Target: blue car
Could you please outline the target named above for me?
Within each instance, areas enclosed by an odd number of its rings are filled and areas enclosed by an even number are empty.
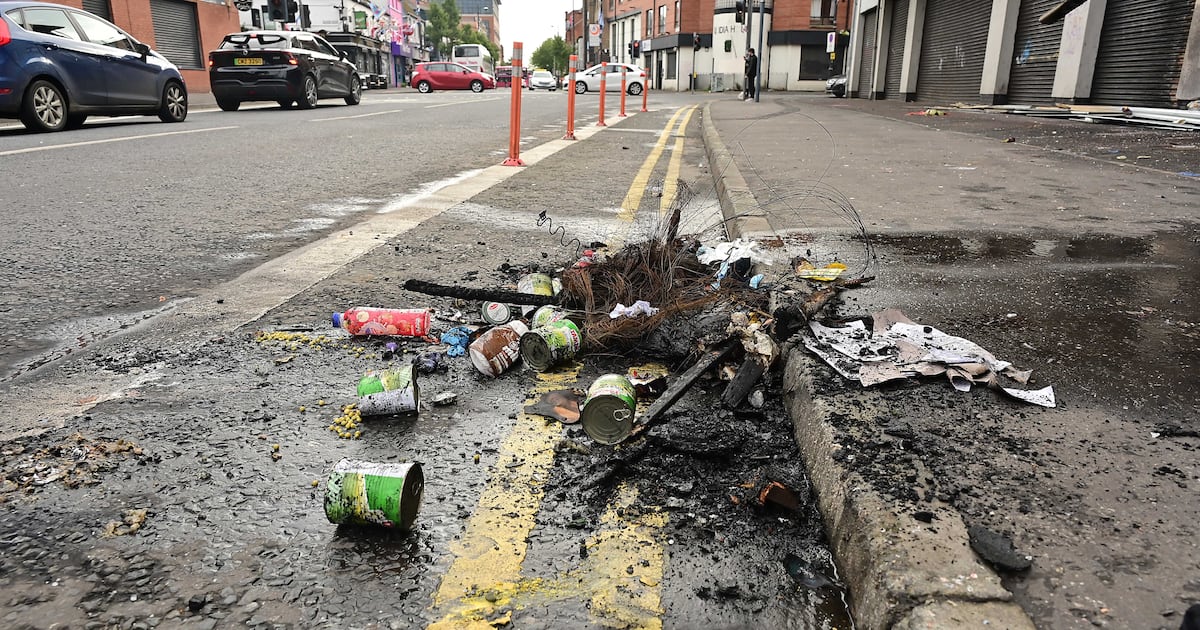
[[[48,132],[80,127],[89,115],[156,115],[164,122],[181,122],[187,117],[188,97],[185,81],[176,66],[114,25],[90,13],[67,6],[38,2],[0,0],[0,118],[19,118],[30,131]]]

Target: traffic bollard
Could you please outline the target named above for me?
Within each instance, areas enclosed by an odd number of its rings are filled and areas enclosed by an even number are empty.
[[[569,80],[567,84],[568,95],[567,100],[567,127],[566,134],[563,139],[570,140],[575,140],[574,126],[575,124],[575,78],[577,62],[577,55],[570,55],[569,60]]]
[[[647,103],[650,80],[649,74],[644,69],[642,73],[643,77],[642,104],[641,112],[648,112]]]
[[[619,117],[626,117],[626,102],[627,80],[627,67],[623,66],[621,68],[621,89],[620,108]]]
[[[511,166],[524,166],[524,162],[519,157],[519,149],[521,118],[521,101],[523,90],[520,79],[523,75],[522,64],[522,51],[523,47],[521,42],[514,42],[512,56],[512,75],[513,79],[511,89],[509,155],[502,165]]]
[[[600,77],[599,104],[599,116],[597,126],[606,126],[605,117],[606,74],[607,64],[602,62],[601,66]]]

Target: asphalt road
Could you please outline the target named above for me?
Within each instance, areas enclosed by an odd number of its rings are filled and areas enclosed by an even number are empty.
[[[457,405],[424,408],[418,417],[366,422],[359,440],[345,440],[329,429],[363,371],[406,360],[429,345],[415,340],[389,360],[380,341],[350,340],[330,333],[329,313],[368,304],[433,308],[437,331],[472,319],[477,305],[402,291],[406,277],[481,287],[508,286],[522,265],[569,265],[577,254],[571,238],[618,247],[654,234],[664,205],[681,189],[689,205],[687,230],[721,238],[721,222],[689,95],[666,96],[645,113],[597,130],[594,97],[581,97],[578,142],[563,142],[563,93],[525,95],[522,168],[495,166],[506,156],[508,108],[495,94],[373,94],[358,107],[194,113],[175,136],[161,123],[117,122],[50,137],[4,132],[5,176],[20,191],[6,248],[14,288],[6,339],[47,338],[8,357],[52,361],[6,381],[4,516],[0,517],[6,599],[0,615],[9,626],[395,628],[511,623],[519,627],[846,627],[843,599],[774,384],[762,410],[718,411],[721,383],[705,379],[680,404],[663,427],[629,450],[591,445],[581,431],[523,413],[523,406],[549,388],[584,387],[599,374],[629,367],[624,357],[598,356],[547,378],[523,370],[486,380],[461,359],[420,380],[425,394],[455,393]],[[321,507],[327,470],[341,458],[422,463],[427,485],[415,532],[406,536],[338,529],[326,522]],[[798,510],[753,504],[766,478],[785,480],[802,499]]]

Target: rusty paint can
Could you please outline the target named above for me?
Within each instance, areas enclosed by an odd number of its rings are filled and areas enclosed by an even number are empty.
[[[481,316],[483,320],[489,324],[496,325],[502,325],[512,320],[512,310],[508,305],[496,302],[484,302],[481,309]]]
[[[522,359],[529,367],[538,372],[545,372],[559,362],[573,358],[578,352],[582,341],[581,334],[576,324],[570,320],[562,319],[531,330],[521,337],[520,352]]]
[[[415,521],[423,494],[423,473],[419,463],[376,463],[347,459],[343,459],[334,466],[327,479],[324,508],[328,521],[337,524],[370,525],[409,530]]]
[[[634,387],[628,378],[619,374],[608,374],[600,377],[589,387],[586,398],[580,412],[580,420],[586,433],[594,440],[603,444],[616,444],[625,439],[632,431],[636,407],[636,395]]]
[[[531,328],[536,329],[556,321],[560,321],[566,319],[566,312],[553,305],[545,305],[534,311],[531,317]]]
[[[520,355],[520,337],[529,331],[527,326],[517,319],[504,325],[491,328],[475,339],[467,348],[472,363],[484,376],[497,377],[514,364]]]
[[[359,397],[358,410],[362,416],[378,416],[419,413],[419,388],[417,384],[413,367],[409,366],[368,373],[360,380],[357,391]]]

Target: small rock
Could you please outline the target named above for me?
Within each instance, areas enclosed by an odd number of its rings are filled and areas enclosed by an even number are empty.
[[[1031,557],[1018,553],[1011,539],[1006,536],[979,525],[973,525],[968,528],[970,547],[984,560],[993,565],[996,569],[1004,571],[1024,571],[1029,569],[1032,564]]]
[[[193,595],[188,601],[188,608],[192,613],[199,612],[204,607],[208,600],[207,594],[202,593]]]

